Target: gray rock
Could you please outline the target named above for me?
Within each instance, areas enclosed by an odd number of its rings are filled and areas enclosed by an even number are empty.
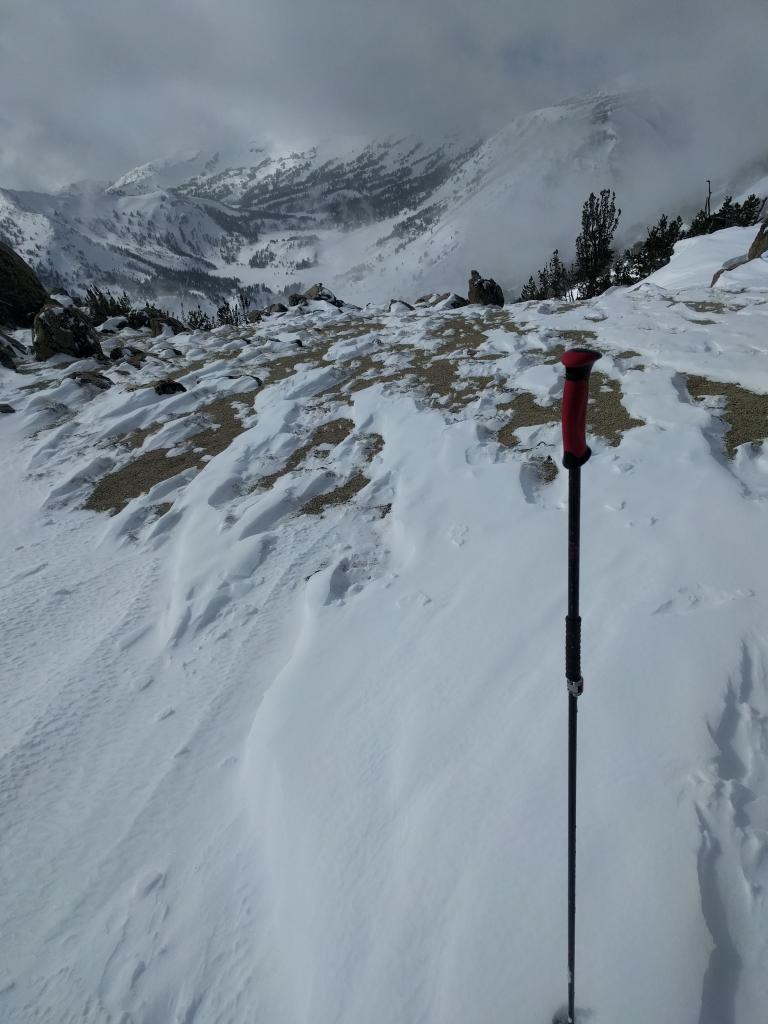
[[[4,243],[0,241],[0,323],[16,328],[25,328],[31,326],[33,320],[43,307],[48,297],[46,290],[33,270],[14,250]]]
[[[723,273],[731,271],[755,259],[761,258],[768,250],[768,220],[764,220],[761,224],[757,234],[753,240],[747,253],[727,260],[715,274],[712,279],[710,287],[714,286]]]
[[[308,300],[304,296],[299,293],[291,293],[288,297],[288,303],[289,307],[293,307],[306,304]]]
[[[267,307],[264,311],[265,314],[283,313],[288,311],[288,307],[283,304],[278,302],[279,303],[274,303]]]
[[[77,358],[95,357],[101,360],[105,359],[100,343],[99,336],[90,321],[80,309],[73,305],[64,307],[55,302],[49,300],[35,318],[33,326],[33,351],[36,359],[43,361],[61,353]]]
[[[492,279],[483,279],[476,270],[472,270],[469,281],[468,298],[470,304],[504,306],[504,297],[501,287]]]
[[[336,297],[331,291],[323,286],[322,283],[317,283],[308,289],[304,294],[304,299],[312,301],[325,301],[339,308],[343,306],[343,302]]]
[[[70,375],[76,382],[82,385],[89,385],[94,386],[101,390],[106,390],[113,386],[114,382],[102,374],[95,371],[79,371]]]
[[[455,293],[449,292],[443,293],[431,293],[420,297],[415,303],[416,306],[427,306],[431,307],[444,304],[444,308],[452,309],[461,308],[469,304],[467,300]]]
[[[163,329],[165,325],[170,327],[174,336],[178,334],[186,332],[185,326],[176,318],[170,316],[162,318],[151,318],[149,322],[152,337],[157,337],[163,333]]]
[[[262,311],[254,310],[247,313],[246,318],[247,322],[252,323],[257,323],[261,321],[262,317]]]
[[[750,261],[754,259],[759,258],[768,252],[768,218],[760,226],[759,230],[748,251],[747,256]]]
[[[186,392],[187,388],[178,381],[167,379],[157,383],[154,388],[155,392],[159,395],[169,395]]]
[[[0,414],[11,414],[16,412],[15,408],[8,404],[2,403],[0,406]]]
[[[25,348],[13,338],[0,331],[0,364],[10,370],[17,370],[19,362],[27,356]]]

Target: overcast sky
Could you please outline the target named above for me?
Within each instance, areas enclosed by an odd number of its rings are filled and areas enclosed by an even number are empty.
[[[521,112],[600,87],[628,72],[658,80],[691,116],[691,133],[710,131],[712,146],[737,145],[760,132],[768,150],[767,0],[425,0],[155,0],[0,0],[0,187],[49,188],[80,178],[113,178],[140,163],[188,148],[214,148],[232,139],[264,138],[293,143],[338,133],[380,136],[396,131],[485,133]]]

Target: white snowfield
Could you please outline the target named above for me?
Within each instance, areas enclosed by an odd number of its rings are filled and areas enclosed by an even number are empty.
[[[322,303],[250,326],[153,341],[128,330],[113,337],[151,353],[140,369],[123,362],[35,365],[28,376],[0,369],[0,398],[18,411],[0,417],[2,580],[0,768],[0,1021],[63,1024],[548,1024],[566,996],[566,694],[563,659],[567,478],[541,459],[560,461],[558,345],[585,343],[604,353],[592,382],[592,424],[623,412],[638,423],[612,438],[590,434],[594,456],[582,472],[582,589],[584,694],[579,705],[577,1000],[584,1024],[758,1024],[768,1004],[768,454],[768,262],[760,260],[708,284],[721,261],[745,251],[755,231],[733,230],[682,244],[672,264],[646,283],[571,306],[555,302],[453,311],[337,310]],[[751,408],[745,442],[729,447],[726,418],[737,414]],[[171,373],[188,389],[168,397],[143,386]],[[115,382],[107,391],[68,376],[95,368]],[[743,389],[697,398],[698,377]]]

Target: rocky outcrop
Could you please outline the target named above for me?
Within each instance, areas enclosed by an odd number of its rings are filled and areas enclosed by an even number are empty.
[[[183,323],[174,317],[170,316],[160,318],[150,318],[149,325],[152,337],[160,337],[164,332],[165,326],[168,326],[173,336],[186,332],[187,330]]]
[[[25,328],[30,327],[34,318],[44,305],[48,297],[46,290],[33,270],[14,250],[4,243],[0,241],[0,324],[15,328]]]
[[[95,371],[81,371],[71,375],[72,379],[82,386],[92,386],[102,390],[106,390],[112,387],[114,382],[102,374]]]
[[[264,309],[264,313],[269,315],[277,313],[284,313],[288,311],[288,308],[284,304],[280,303],[274,303]]]
[[[9,404],[3,402],[0,406],[0,414],[11,414],[16,412],[15,408]]]
[[[768,218],[761,225],[755,238],[751,244],[747,254],[748,260],[758,259],[768,251]]]
[[[187,391],[186,387],[178,381],[167,379],[158,382],[154,388],[155,392],[159,395],[170,395],[179,393],[183,393]]]
[[[307,301],[308,301],[305,296],[299,293],[292,293],[288,295],[288,306],[293,307],[301,305],[306,305]]]
[[[0,365],[11,370],[17,370],[20,362],[28,356],[26,350],[18,341],[0,331]]]
[[[324,287],[322,283],[317,283],[308,289],[304,294],[305,299],[311,301],[325,301],[339,308],[343,306],[343,302],[339,299],[328,289]]]
[[[761,257],[768,251],[768,218],[761,223],[757,234],[750,246],[747,253],[733,258],[725,262],[722,266],[715,274],[709,287],[713,287],[723,273],[734,270],[736,268]]]
[[[35,358],[42,361],[57,355],[62,354],[77,358],[95,357],[101,360],[105,359],[98,334],[90,321],[80,309],[73,305],[65,307],[49,299],[35,318],[33,325],[33,350]]]
[[[438,307],[442,309],[457,309],[469,305],[468,300],[455,293],[449,292],[443,293],[432,293],[422,296],[416,300],[415,305],[419,306]]]
[[[484,279],[476,270],[472,270],[468,286],[468,299],[470,304],[504,306],[504,296],[501,287],[492,279]]]

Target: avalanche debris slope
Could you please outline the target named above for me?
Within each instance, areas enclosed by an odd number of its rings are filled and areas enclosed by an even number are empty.
[[[595,455],[583,473],[583,592],[585,692],[580,719],[579,1000],[589,1021],[755,1024],[768,999],[768,630],[765,542],[768,504],[768,267],[763,259],[707,283],[750,234],[735,229],[681,244],[671,265],[641,285],[578,303],[528,303],[497,310],[356,310],[317,303],[248,326],[158,339],[124,330],[103,345],[143,348],[144,359],[29,364],[22,375],[0,369],[0,400],[17,410],[0,418],[3,501],[2,661],[5,667],[0,734],[1,1019],[8,1021],[243,1024],[548,1021],[564,996],[566,701],[562,659],[567,481],[559,467],[559,355],[566,345],[589,344],[604,353],[593,381],[589,431]],[[160,396],[153,385],[170,377],[187,390]]]

